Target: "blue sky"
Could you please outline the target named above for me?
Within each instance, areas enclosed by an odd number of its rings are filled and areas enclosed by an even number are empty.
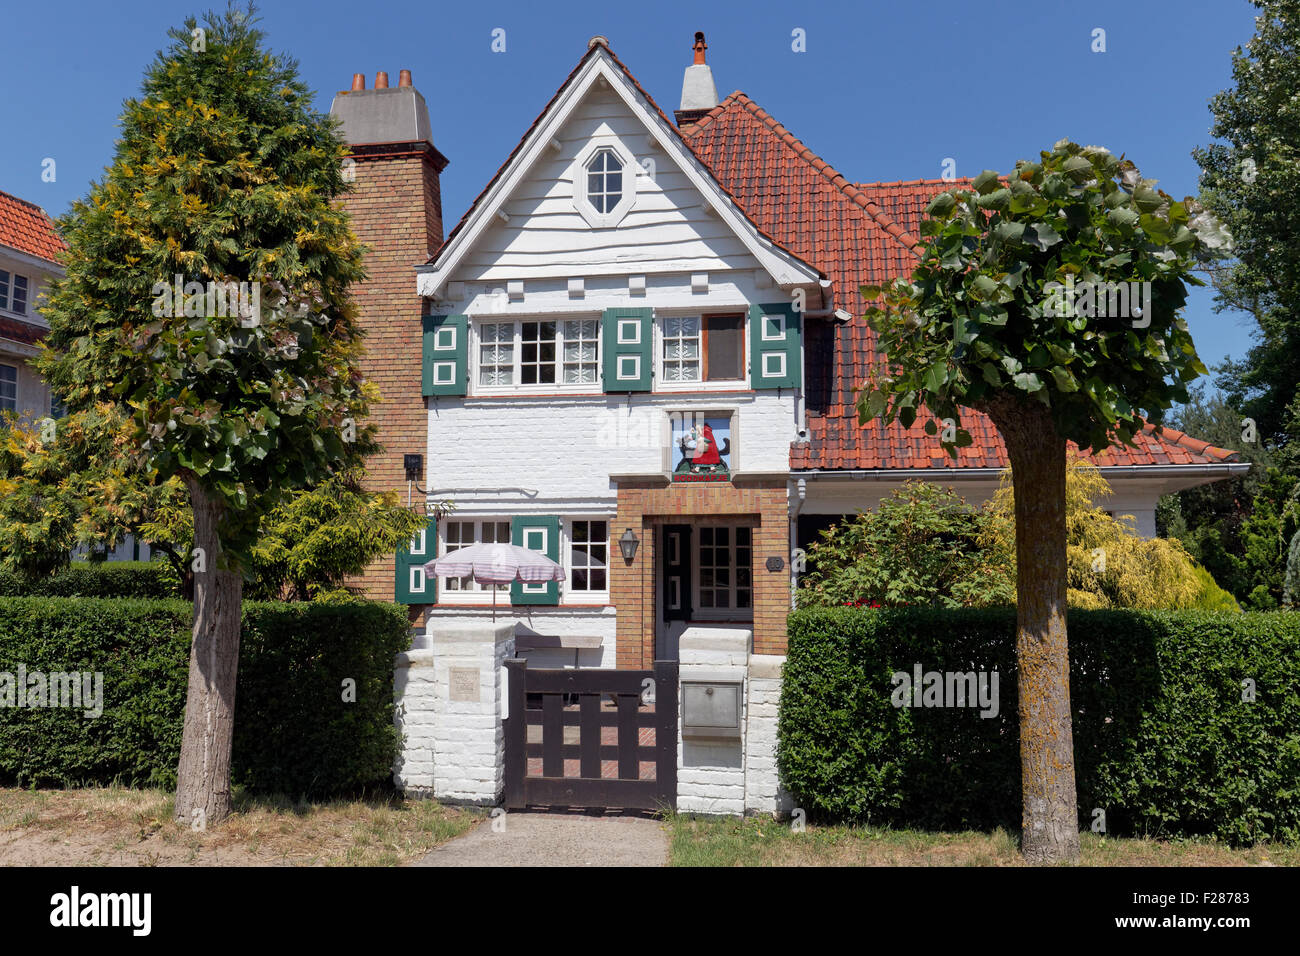
[[[1175,197],[1195,193],[1198,170],[1189,151],[1210,141],[1208,99],[1231,83],[1230,51],[1251,36],[1255,8],[1245,0],[937,0],[923,2],[800,2],[686,3],[537,2],[481,3],[265,0],[258,6],[271,48],[295,56],[322,112],[355,71],[373,74],[409,69],[429,104],[435,145],[452,161],[442,177],[444,218],[454,224],[583,53],[588,37],[600,33],[666,112],[676,107],[695,29],[705,31],[719,95],[741,88],[848,178],[863,181],[938,177],[950,157],[959,176],[1004,169],[1065,137],[1125,153]],[[144,68],[166,39],[167,28],[210,5],[156,0],[111,3],[45,0],[32,4],[9,3],[0,24],[0,131],[0,188],[61,214],[111,160],[122,100],[137,93]],[[1199,352],[1209,366],[1250,346],[1245,317],[1213,313],[1209,288],[1193,290],[1187,314]],[[42,161],[56,160],[56,182],[42,182]],[[505,30],[505,53],[492,52],[493,30]],[[806,53],[791,49],[794,30],[804,30]],[[1104,30],[1105,52],[1093,52],[1095,30]]]

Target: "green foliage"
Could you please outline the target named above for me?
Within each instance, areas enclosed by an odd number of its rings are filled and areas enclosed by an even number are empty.
[[[262,791],[319,796],[352,791],[389,778],[401,744],[393,719],[393,667],[395,655],[411,646],[406,609],[376,602],[355,601],[347,603],[254,604],[246,608],[241,637],[241,659],[234,746],[234,778]],[[345,681],[355,681],[354,700],[345,700]]]
[[[968,507],[963,499],[950,490],[923,481],[910,481],[881,502],[875,511],[863,512],[824,531],[820,540],[807,545],[807,572],[801,577],[800,606],[831,606],[855,603],[881,606],[932,605],[945,607],[980,606],[1015,603],[1014,578],[1005,562],[995,561],[979,544],[988,530],[989,516],[985,511]]]
[[[202,47],[193,41],[194,19],[170,33],[171,43],[147,70],[140,97],[126,100],[114,162],[59,223],[68,244],[66,277],[53,283],[44,312],[51,324],[40,369],[73,412],[109,402],[131,416],[134,442],[146,466],[162,478],[191,476],[227,509],[221,535],[225,555],[239,562],[256,538],[259,518],[292,489],[314,486],[374,451],[373,425],[360,426],[376,393],[359,371],[361,343],[348,286],[363,278],[362,252],[336,199],[346,190],[341,168],[346,149],[331,118],[318,112],[293,60],[267,52],[250,16],[231,7],[224,15],[208,15]],[[170,290],[179,274],[182,283],[250,283],[247,315],[186,292],[176,302]]]
[[[1196,565],[1192,570],[1200,587],[1191,608],[1198,610],[1217,612],[1238,612],[1242,609],[1232,594],[1219,586],[1208,570]]]
[[[960,424],[963,407],[984,408],[994,397],[1007,395],[1046,406],[1058,433],[1084,450],[1107,448],[1116,438],[1128,442],[1147,420],[1159,423],[1164,410],[1187,397],[1186,384],[1205,371],[1181,315],[1187,284],[1203,284],[1191,272],[1195,250],[1205,242],[1217,242],[1213,224],[1192,200],[1176,201],[1142,177],[1132,162],[1096,147],[1082,147],[1063,140],[1036,162],[1021,160],[1008,177],[986,170],[968,188],[937,195],[927,210],[921,259],[911,278],[862,290],[869,301],[884,298],[866,313],[889,364],[874,369],[857,402],[861,421],[881,416],[909,428],[923,412]],[[1091,317],[1062,298],[1062,286],[1149,282],[1151,307],[1142,316]],[[940,438],[951,455],[972,441],[960,426]],[[927,419],[926,432],[935,435],[941,426]]]
[[[75,545],[112,549],[133,533],[168,553],[179,575],[183,569],[181,559],[188,551],[188,538],[179,554],[174,547],[175,538],[162,532],[188,525],[188,503],[181,482],[175,478],[164,480],[145,468],[130,449],[129,423],[113,404],[103,403],[54,421],[48,419],[26,424],[14,422],[0,434],[0,568],[37,581],[68,567]]]
[[[915,479],[894,492],[873,511],[863,512],[824,531],[819,540],[808,544],[798,601],[801,608],[855,605],[878,606],[988,607],[1016,603],[1014,488],[1008,469],[995,496],[982,508],[973,508],[951,490]],[[1236,602],[1194,561],[1177,541],[1141,538],[1123,516],[1110,516],[1098,505],[1112,490],[1096,466],[1074,454],[1068,460],[1066,495],[1068,603],[1077,608],[1215,609],[1238,610]]]
[[[1201,599],[1215,601],[1195,563],[1179,542],[1161,538],[1145,539],[1127,522],[1132,516],[1107,514],[1099,504],[1113,492],[1097,466],[1077,455],[1070,455],[1066,461],[1067,597],[1070,607],[1089,608],[1179,609],[1197,607]],[[1008,470],[988,507],[992,514],[983,542],[990,552],[988,560],[1009,567],[1014,579],[1015,553],[1014,487]]]
[[[1300,603],[1300,530],[1297,530],[1290,540],[1285,575],[1283,605],[1288,609],[1295,609]]]
[[[186,696],[193,607],[180,601],[0,598],[0,672],[15,673],[20,663],[31,671],[86,671],[103,673],[103,714],[91,720],[80,711],[57,708],[4,709],[0,727],[0,781],[10,784],[121,783],[169,787],[174,786]],[[409,646],[407,611],[394,605],[353,601],[342,604],[244,604],[232,778],[256,791],[318,796],[344,793],[388,779],[400,745],[393,723],[393,658]],[[343,679],[356,680],[356,702],[343,701]]]
[[[126,423],[109,404],[60,419],[50,441],[43,438],[43,424],[14,424],[0,436],[0,568],[23,576],[39,590],[39,583],[68,566],[75,545],[111,549],[131,533],[168,557],[175,575],[184,582],[183,595],[193,593],[190,561],[193,527],[188,495],[178,478],[161,480],[130,454]],[[362,488],[360,468],[329,477],[315,488],[295,490],[259,520],[259,534],[243,564],[251,599],[308,599],[323,589],[342,587],[346,576],[360,573],[373,560],[400,547],[425,525],[427,519],[402,505],[396,492],[373,492]],[[96,596],[159,596],[148,593],[107,591]]]
[[[1300,140],[1300,116],[1294,108],[1294,93],[1300,86],[1300,59],[1294,54],[1300,43],[1300,3],[1295,0],[1255,0],[1260,11],[1253,38],[1232,53],[1233,87],[1216,95],[1209,104],[1215,118],[1210,132],[1219,141],[1192,154],[1201,168],[1201,200],[1232,230],[1235,260],[1215,263],[1211,272],[1220,309],[1244,310],[1258,322],[1258,337],[1244,362],[1222,365],[1217,382],[1233,405],[1257,420],[1263,439],[1273,442],[1290,430],[1293,440],[1300,425],[1297,385],[1300,381],[1300,245],[1296,244],[1292,199],[1300,189],[1300,157],[1294,147]]]
[[[396,492],[373,492],[362,489],[360,471],[335,476],[314,489],[295,494],[272,510],[262,521],[262,531],[250,553],[248,570],[251,576],[250,597],[307,600],[327,591],[340,589],[346,576],[361,573],[370,562],[405,545],[428,522],[424,516],[402,505]]]
[[[1104,809],[1108,834],[1211,835],[1235,845],[1300,838],[1300,616],[1273,614],[1224,615],[1195,612],[1071,611],[1071,689],[1080,828],[1091,826],[1093,808]],[[854,609],[801,609],[791,615],[778,728],[778,759],[783,779],[799,805],[815,816],[885,825],[953,830],[1019,826],[1021,816],[1013,610]],[[891,675],[920,663],[924,671],[999,671],[998,716],[983,719],[977,708],[893,707]],[[1243,678],[1255,681],[1255,700],[1243,702]]]
[[[53,576],[31,580],[0,570],[0,596],[165,599],[183,597],[182,584],[174,569],[166,562],[110,562],[96,563],[77,561]]]

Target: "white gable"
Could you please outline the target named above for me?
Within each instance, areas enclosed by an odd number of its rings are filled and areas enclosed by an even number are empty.
[[[648,105],[603,48],[596,51],[544,115],[471,217],[434,264],[419,270],[419,294],[444,298],[447,282],[490,283],[582,277],[730,272],[741,270],[765,272],[777,287],[816,286],[818,273],[761,236],[678,137]],[[581,197],[586,160],[602,146],[628,161],[622,187],[636,190],[631,206],[604,226]]]

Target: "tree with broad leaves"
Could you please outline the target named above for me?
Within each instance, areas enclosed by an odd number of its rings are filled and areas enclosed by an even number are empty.
[[[1215,142],[1192,153],[1202,170],[1200,201],[1231,230],[1234,240],[1232,255],[1207,256],[1207,267],[1216,292],[1216,309],[1245,311],[1256,321],[1255,342],[1242,361],[1225,361],[1215,381],[1233,407],[1255,420],[1260,441],[1282,447],[1284,463],[1294,471],[1300,458],[1300,287],[1300,244],[1296,240],[1294,198],[1300,189],[1300,111],[1296,106],[1296,92],[1300,87],[1300,0],[1251,0],[1259,11],[1251,39],[1232,53],[1233,87],[1216,94],[1210,102]]]
[[[194,630],[175,808],[177,820],[212,824],[229,814],[230,760],[240,629],[243,570],[263,516],[293,489],[316,486],[374,452],[373,426],[361,424],[376,393],[358,370],[362,344],[348,287],[364,277],[361,250],[336,199],[346,188],[342,170],[345,148],[331,119],[317,112],[293,60],[266,51],[251,8],[187,19],[146,72],[141,97],[126,101],[114,163],[61,221],[69,245],[65,278],[55,283],[45,310],[51,329],[41,369],[73,412],[107,401],[129,414],[137,453],[162,482],[175,475],[185,483],[193,510],[195,590]]]
[[[1184,303],[1196,252],[1205,243],[1228,241],[1221,228],[1191,200],[1174,201],[1121,156],[1062,140],[1035,161],[1019,161],[1008,176],[985,170],[966,188],[941,193],[928,206],[919,263],[911,277],[861,290],[870,303],[868,317],[884,357],[858,395],[860,421],[878,417],[910,429],[919,417],[953,457],[973,440],[961,423],[964,408],[986,413],[1005,439],[1015,485],[1017,620],[1023,813],[1022,854],[1031,862],[1077,860],[1079,824],[1074,772],[1067,644],[1066,453],[1069,440],[1085,451],[1131,440],[1147,420],[1158,425],[1166,408],[1187,400],[1187,384],[1204,371],[1179,310]]]

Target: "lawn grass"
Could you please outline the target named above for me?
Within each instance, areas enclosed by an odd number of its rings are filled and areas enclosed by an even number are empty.
[[[168,791],[118,787],[89,787],[63,790],[28,790],[0,787],[0,865],[244,865],[393,866],[412,862],[442,843],[464,833],[483,819],[483,811],[445,806],[430,800],[406,800],[392,793],[376,793],[352,799],[302,802],[283,797],[254,796],[236,790],[232,816],[220,824],[198,832],[173,820],[174,798]]]
[[[806,825],[801,833],[788,822],[758,816],[744,819],[699,817],[674,813],[666,816],[670,837],[669,865],[722,867],[749,866],[1023,866],[1017,837],[1004,831],[943,833],[865,827]],[[1081,866],[1179,866],[1300,865],[1300,847],[1272,845],[1238,850],[1210,840],[1159,840],[1148,838],[1110,838],[1087,832],[1081,834]]]

